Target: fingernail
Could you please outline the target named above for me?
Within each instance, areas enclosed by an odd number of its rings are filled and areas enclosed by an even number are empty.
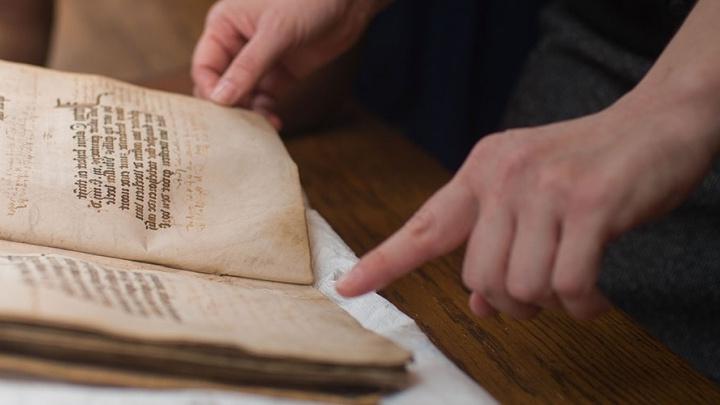
[[[342,295],[346,296],[351,295],[357,290],[360,285],[362,281],[363,276],[361,268],[357,266],[350,270],[350,272],[346,274],[337,282],[336,287],[337,291]]]
[[[216,86],[209,98],[215,103],[223,105],[227,105],[232,103],[233,93],[235,89],[232,83],[226,79],[222,79]]]

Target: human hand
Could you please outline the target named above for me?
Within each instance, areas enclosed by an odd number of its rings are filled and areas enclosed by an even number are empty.
[[[273,112],[277,98],[298,80],[332,60],[353,45],[364,30],[369,20],[385,2],[380,0],[222,0],[215,4],[208,14],[204,31],[195,49],[192,65],[192,77],[195,85],[194,94],[223,105],[236,105],[255,110],[263,114],[278,128],[281,124],[280,119]]]
[[[479,316],[489,316],[499,311],[517,318],[531,318],[542,308],[562,308],[577,318],[593,317],[609,307],[596,285],[599,265],[605,244],[625,231],[679,205],[709,169],[719,147],[717,126],[704,125],[710,120],[717,123],[717,115],[692,103],[680,104],[669,98],[631,95],[604,111],[587,117],[535,128],[517,129],[486,137],[478,143],[454,178],[427,201],[408,223],[381,245],[363,257],[351,272],[337,284],[337,291],[344,296],[354,296],[381,288],[427,261],[452,250],[468,240],[462,274],[464,283],[471,291],[469,306]]]

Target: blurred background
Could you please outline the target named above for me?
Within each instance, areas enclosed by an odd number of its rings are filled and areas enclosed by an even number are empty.
[[[284,122],[284,134],[304,132],[346,121],[350,115],[357,116],[357,104],[390,124],[450,169],[456,169],[479,137],[497,130],[510,92],[536,36],[536,15],[544,0],[397,0],[373,21],[362,43],[332,64],[317,72],[280,100],[278,111]],[[215,0],[0,0],[0,58],[47,66],[61,70],[99,74],[153,87],[182,92],[190,90],[189,72],[193,48],[202,31],[206,13]]]
[[[214,0],[91,0],[57,0],[55,6],[55,34],[50,44],[48,63],[50,67],[64,70],[102,74],[133,82],[145,81],[172,71],[187,70],[195,42],[201,33],[206,13]],[[14,3],[50,3],[52,1],[23,0]]]

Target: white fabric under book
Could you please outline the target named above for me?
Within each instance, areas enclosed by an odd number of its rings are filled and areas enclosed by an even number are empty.
[[[398,404],[490,404],[495,402],[491,396],[461,371],[438,350],[420,330],[413,320],[377,294],[370,294],[354,299],[344,299],[335,292],[335,281],[358,261],[355,255],[317,212],[311,210],[307,213],[317,288],[348,312],[367,328],[387,337],[413,352],[414,360],[410,367],[417,380],[411,387],[399,393],[384,398],[383,403],[391,405]],[[262,397],[254,395],[205,390],[152,390],[106,387],[96,387],[59,383],[6,378],[0,380],[0,404],[7,404],[105,405],[156,404],[218,405],[233,404],[299,404],[304,402]]]

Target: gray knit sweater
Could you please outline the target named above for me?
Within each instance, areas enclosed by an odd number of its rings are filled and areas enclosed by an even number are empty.
[[[689,360],[696,368],[720,383],[720,162],[718,162],[702,184],[685,204],[665,217],[628,233],[612,244],[607,250],[599,283],[610,299],[676,352]],[[511,100],[504,123],[505,127],[536,125],[589,114],[609,105],[628,91],[641,79],[692,7],[693,1],[651,0],[567,0],[550,4],[541,16],[542,37],[537,47],[531,55]]]

